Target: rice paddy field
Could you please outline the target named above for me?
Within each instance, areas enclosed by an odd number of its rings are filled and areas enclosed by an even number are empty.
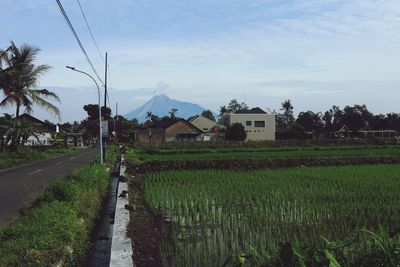
[[[147,173],[141,185],[144,198],[152,212],[162,218],[161,232],[162,238],[159,245],[159,249],[163,266],[397,266],[400,262],[399,229],[400,223],[400,164],[386,165],[379,165],[269,169],[250,171],[210,170],[177,170]],[[383,148],[377,151],[384,153],[395,150]],[[370,153],[368,149],[358,151]],[[357,153],[357,149],[346,152]],[[298,258],[296,262],[290,258]]]
[[[185,160],[208,159],[238,159],[261,158],[272,158],[295,157],[348,157],[371,156],[400,156],[400,146],[396,145],[388,145],[386,146],[340,146],[336,147],[332,146],[302,147],[266,148],[225,149],[200,149],[192,150],[188,149],[176,150],[154,150],[147,151],[145,150],[139,151],[139,159],[143,161],[162,160],[168,161],[171,160]]]

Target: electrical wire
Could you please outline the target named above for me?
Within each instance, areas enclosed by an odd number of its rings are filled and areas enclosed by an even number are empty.
[[[96,42],[90,26],[88,22],[85,14],[81,5],[80,0],[77,0],[77,2],[79,6],[81,13],[85,21],[87,27],[92,39],[95,46],[99,54],[103,61],[104,63],[105,61],[105,60]]]
[[[85,57],[99,81],[101,82],[103,86],[105,85],[103,81],[100,77],[90,59],[77,34],[71,22],[68,17],[68,16],[61,3],[60,0],[56,0],[57,3],[63,16],[75,38]]]

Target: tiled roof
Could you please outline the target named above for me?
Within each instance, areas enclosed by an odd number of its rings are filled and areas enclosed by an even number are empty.
[[[255,108],[253,108],[249,110],[238,110],[238,111],[234,113],[236,114],[268,114],[260,108],[258,107]]]

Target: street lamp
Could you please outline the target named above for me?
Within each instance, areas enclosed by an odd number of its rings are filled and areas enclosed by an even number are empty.
[[[99,116],[99,132],[100,150],[100,159],[102,165],[104,163],[103,154],[102,134],[101,121],[102,121],[101,118],[100,93],[100,89],[96,81],[92,76],[85,72],[74,68],[75,67],[67,66],[65,67],[69,69],[70,69],[73,71],[75,71],[84,74],[88,76],[93,80],[97,87],[98,91],[98,98]]]

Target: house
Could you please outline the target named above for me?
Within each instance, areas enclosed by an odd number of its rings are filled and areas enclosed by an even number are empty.
[[[85,143],[84,142],[83,133],[66,133],[64,134],[66,143],[68,146],[83,147]]]
[[[190,118],[188,121],[193,125],[199,129],[204,132],[210,132],[213,128],[213,127],[217,125],[217,123],[201,115],[197,115],[195,116]]]
[[[199,141],[202,131],[187,121],[182,119],[177,120],[163,120],[156,122],[152,125],[148,127],[140,128],[136,129],[133,133],[133,141],[137,142],[146,143],[158,144],[166,142],[179,141]]]
[[[250,141],[275,140],[275,114],[268,114],[264,111],[258,107],[247,110],[239,110],[235,113],[231,113],[227,115],[228,125],[232,125],[235,123],[239,123],[243,125],[247,134],[246,141]]]
[[[393,138],[400,135],[396,130],[389,130],[391,129],[383,130],[385,129],[377,130],[367,130],[361,129],[356,131],[352,131],[347,125],[343,124],[341,127],[336,130],[328,132],[325,132],[324,136],[327,138],[348,138],[346,139],[353,138]]]
[[[42,145],[47,146],[51,145],[52,136],[51,135],[56,132],[55,126],[44,122],[28,114],[24,113],[18,117],[28,122],[33,125],[33,126],[36,130],[35,132],[35,136],[30,136],[27,140],[25,144],[25,145],[29,146],[38,145]]]
[[[197,128],[203,132],[200,136],[200,140],[203,141],[215,141],[224,140],[225,138],[225,134],[218,131],[222,128],[224,128],[225,127],[216,123],[216,122],[209,119],[201,115],[197,115],[188,119],[189,122]]]

